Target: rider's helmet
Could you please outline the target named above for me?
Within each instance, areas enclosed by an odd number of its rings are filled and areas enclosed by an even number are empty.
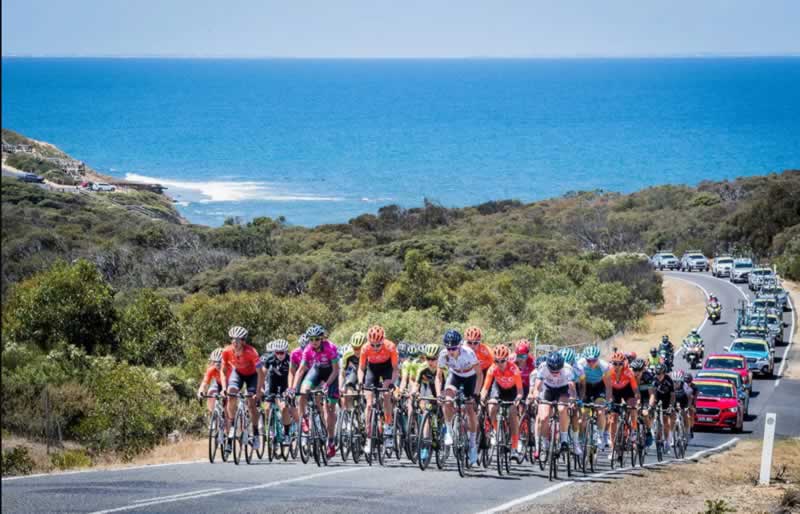
[[[583,354],[584,358],[588,360],[592,360],[599,359],[600,355],[600,348],[596,345],[590,345],[584,349]]]
[[[352,348],[361,348],[366,342],[366,335],[362,332],[358,331],[358,332],[353,333],[350,339],[350,344]]]
[[[664,343],[668,343],[669,341],[669,336],[667,335],[663,335],[662,338],[662,344]]]
[[[516,343],[515,348],[515,352],[518,357],[522,355],[528,356],[526,355],[530,353],[530,342],[526,339],[521,339]]]
[[[271,341],[265,344],[265,353],[269,353],[273,352],[273,342]]]
[[[535,365],[537,368],[542,365],[541,364],[545,362],[547,357],[546,355],[541,355],[537,357],[535,361]]]
[[[268,344],[272,349],[267,351],[277,352],[284,352],[288,351],[289,343],[284,339],[277,339]]]
[[[423,346],[423,352],[426,358],[432,359],[438,357],[440,351],[440,347],[436,344],[430,343]]]
[[[309,340],[308,336],[304,333],[298,337],[298,343],[301,350],[305,349],[309,342]]]
[[[573,348],[561,348],[559,351],[564,358],[565,363],[570,364],[568,365],[573,365],[576,359],[576,354]]]
[[[462,338],[460,333],[457,330],[451,329],[444,334],[443,341],[444,345],[448,348],[453,348],[459,346],[461,343]]]
[[[216,349],[212,351],[209,357],[209,361],[216,363],[217,363],[221,362],[222,358],[222,353],[223,349],[221,348],[216,348]]]
[[[551,371],[560,371],[564,366],[564,358],[562,354],[558,352],[551,352],[546,358],[547,367]]]
[[[629,363],[637,358],[637,356],[636,352],[625,352],[625,354],[624,354],[626,359]]]
[[[244,328],[240,326],[234,326],[229,329],[228,335],[232,339],[244,339],[248,336],[248,331]]]
[[[690,335],[693,336],[699,336],[699,332],[698,332],[697,328],[693,328],[690,332]]]
[[[684,373],[682,370],[676,369],[677,370],[673,370],[670,376],[674,383],[675,382],[682,382],[684,379]]]
[[[309,340],[316,338],[320,338],[325,336],[325,331],[324,327],[318,324],[314,324],[307,329],[305,333]]]
[[[409,349],[410,345],[408,343],[404,342],[399,342],[397,345],[397,350],[399,358],[404,359],[408,358],[409,356]]]
[[[370,343],[381,343],[385,338],[385,332],[383,328],[379,325],[375,325],[370,327],[367,334],[367,338]]]
[[[652,347],[650,350],[650,355],[653,356],[657,356],[658,352],[658,350],[656,347]]]
[[[688,384],[691,384],[693,380],[693,377],[691,373],[687,372],[684,377],[684,382]]]
[[[655,366],[655,373],[658,374],[666,373],[666,366],[662,363],[660,363]]]
[[[482,333],[481,328],[474,326],[468,328],[465,332],[464,337],[468,342],[473,342],[478,341],[479,343],[482,339]]]
[[[503,344],[499,344],[494,347],[493,351],[494,359],[497,360],[505,360],[509,358],[510,352],[507,346]]]
[[[638,372],[644,370],[646,366],[644,360],[638,358],[633,360],[630,364],[631,369],[635,372]]]

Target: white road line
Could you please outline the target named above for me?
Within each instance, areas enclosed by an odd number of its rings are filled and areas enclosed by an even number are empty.
[[[478,514],[492,514],[505,511],[521,504],[526,503],[570,485],[579,482],[592,480],[606,476],[623,473],[637,468],[626,467],[624,468],[616,469],[590,475],[559,483],[537,492],[508,502],[500,505],[477,513]],[[699,451],[687,457],[677,460],[673,459],[661,462],[648,463],[644,467],[650,467],[663,466],[672,463],[695,460],[706,454],[723,450],[739,441],[739,437],[735,437],[716,447]]]
[[[67,475],[90,473],[127,471],[172,466],[186,465],[190,464],[207,463],[207,459],[201,460],[187,461],[155,464],[151,464],[113,468],[102,468],[78,470],[69,471],[54,473],[43,473],[2,478],[3,482],[8,481],[26,479],[51,477],[55,478]]]
[[[251,486],[214,491],[175,498],[166,498],[104,510],[92,512],[91,514],[103,514],[133,510],[163,504],[209,497],[213,496],[270,488],[282,485],[335,475],[345,473],[366,470],[366,467],[356,467],[318,473]]]
[[[222,488],[210,488],[212,489],[207,489],[185,492],[186,493],[175,494],[167,496],[149,498],[145,499],[138,500],[134,500],[134,503],[140,503],[149,502],[157,500],[169,499],[198,494],[202,493],[220,491]]]
[[[775,388],[779,385],[788,359],[788,355],[794,341],[795,325],[795,319],[797,314],[793,303],[791,299],[791,296],[787,295],[787,297],[792,314],[791,321],[791,326],[789,339],[789,343],[784,352],[782,359],[781,365],[779,369],[778,374],[779,379],[775,383]]]

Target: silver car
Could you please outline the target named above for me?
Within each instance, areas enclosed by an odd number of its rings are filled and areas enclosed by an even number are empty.
[[[747,258],[741,258],[739,259],[735,259],[730,274],[730,281],[736,283],[740,282],[743,283],[747,282],[749,274],[753,269],[754,267],[751,259]]]
[[[763,283],[767,280],[772,280],[775,276],[773,270],[769,268],[756,268],[749,273],[748,278],[748,287],[751,291],[755,291],[759,289]]]
[[[708,260],[700,251],[694,250],[690,250],[683,255],[680,264],[680,269],[683,271],[699,271],[701,272],[710,270]]]
[[[712,267],[712,275],[715,277],[730,277],[731,272],[734,262],[734,258],[727,256],[722,256],[714,259]]]
[[[670,252],[659,252],[654,255],[651,259],[651,265],[656,269],[664,271],[664,269],[675,270],[679,269],[680,263],[676,257]]]

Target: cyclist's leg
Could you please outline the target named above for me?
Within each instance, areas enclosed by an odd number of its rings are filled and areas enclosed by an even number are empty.
[[[230,422],[234,419],[236,411],[238,407],[238,397],[234,396],[238,394],[241,386],[242,379],[235,369],[231,373],[228,382],[228,394],[230,395],[228,399],[226,422],[226,429],[230,429]]]
[[[336,406],[339,400],[338,381],[335,380],[328,386],[327,395],[326,409],[325,407],[329,443],[334,439],[335,435],[337,417]]]

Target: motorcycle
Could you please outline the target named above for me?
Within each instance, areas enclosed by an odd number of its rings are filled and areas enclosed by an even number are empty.
[[[662,349],[659,353],[660,362],[666,366],[667,373],[671,372],[673,368],[673,353],[670,351]]]
[[[707,308],[707,314],[708,318],[714,325],[720,320],[721,316],[721,312],[722,306],[719,304],[708,304],[706,310]]]
[[[690,366],[690,369],[695,369],[700,366],[704,356],[704,351],[703,347],[699,346],[689,346],[685,346],[684,358]]]

